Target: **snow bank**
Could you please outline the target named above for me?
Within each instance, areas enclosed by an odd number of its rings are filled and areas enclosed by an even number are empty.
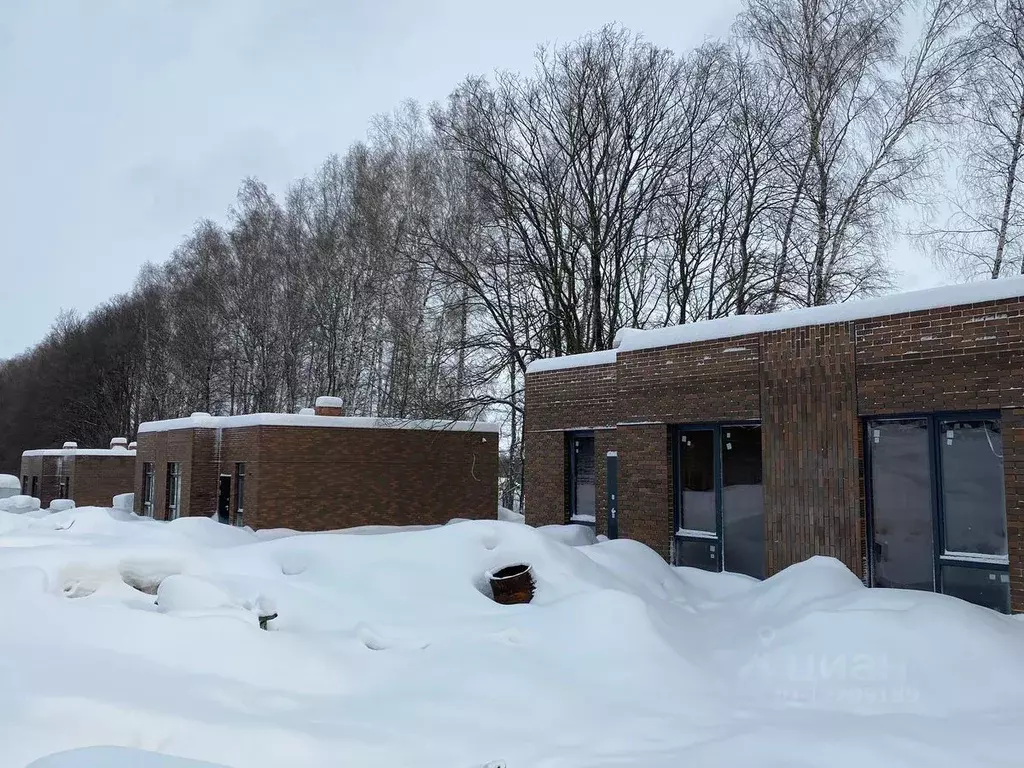
[[[361,429],[405,429],[451,431],[468,431],[494,433],[500,432],[500,425],[482,420],[474,421],[463,421],[361,417],[321,416],[304,414],[262,413],[220,417],[202,413],[193,413],[190,417],[141,423],[138,430],[139,434],[181,429],[218,429],[260,426],[286,426]]]
[[[12,489],[20,491],[21,487],[21,482],[17,476],[6,474],[0,474],[0,490],[10,490]]]
[[[21,513],[32,512],[40,509],[41,503],[39,499],[31,496],[19,494],[9,497],[0,499],[0,511],[4,511],[16,513]]]
[[[52,499],[48,508],[52,512],[63,512],[75,508],[75,501],[68,499]]]
[[[33,762],[26,768],[224,768],[211,763],[169,756],[147,751],[117,747],[91,747],[83,749],[69,751],[43,758]]]
[[[130,512],[134,510],[134,493],[125,493],[123,494],[115,495],[112,500],[114,509]]]
[[[506,522],[525,523],[525,515],[503,507],[499,506],[498,511],[497,519]]]
[[[867,589],[835,559],[813,558],[764,581],[669,566],[653,550],[629,540],[599,542],[585,526],[538,528],[498,521],[476,521],[376,535],[256,533],[196,517],[163,523],[114,510],[81,508],[36,518],[0,512],[0,614],[9,618],[1,634],[0,768],[92,768],[99,765],[186,768],[187,763],[163,761],[152,752],[224,766],[329,768],[339,764],[428,768],[636,766],[901,768],[971,766],[1016,768],[1024,751],[1024,623],[941,595]],[[516,562],[530,563],[537,587],[530,605],[502,606],[490,600],[486,572]],[[266,610],[279,614],[263,631],[257,621]]]

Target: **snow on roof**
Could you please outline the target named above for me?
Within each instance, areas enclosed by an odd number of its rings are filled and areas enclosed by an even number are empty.
[[[17,489],[20,491],[21,487],[21,483],[18,477],[7,474],[0,474],[0,489]]]
[[[325,396],[318,396],[315,401],[315,407],[332,408],[341,408],[345,405],[343,399],[339,397]]]
[[[61,457],[86,456],[114,456],[127,457],[136,456],[135,451],[129,450],[123,447],[117,447],[112,449],[41,449],[27,450],[23,452],[22,457],[29,457],[54,456]]]
[[[568,369],[616,363],[616,349],[586,353],[534,360],[527,366],[527,373],[535,373],[547,371]]]
[[[258,413],[220,417],[203,414],[189,417],[142,423],[139,427],[139,434],[173,430],[203,428],[216,429],[261,426],[323,427],[358,429],[408,429],[450,431],[499,432],[499,424],[482,421],[422,420],[368,417],[344,417],[273,413]]]
[[[616,362],[617,353],[705,341],[800,327],[852,321],[898,314],[1005,299],[1024,297],[1024,278],[1010,278],[933,288],[853,301],[841,304],[793,309],[765,315],[737,315],[723,318],[649,330],[624,329],[617,335],[617,349],[534,361],[526,370],[531,373]]]

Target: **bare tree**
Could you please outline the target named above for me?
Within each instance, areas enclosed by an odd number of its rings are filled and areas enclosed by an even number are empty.
[[[968,75],[964,108],[960,111],[952,159],[957,168],[957,191],[945,200],[949,215],[941,225],[928,227],[922,234],[940,262],[960,275],[996,277],[1017,272],[1024,274],[1024,208],[1022,201],[1022,154],[1024,150],[1024,5],[1018,0],[978,0],[970,5],[972,26],[968,44],[972,63]]]
[[[905,54],[905,18],[911,6],[906,0],[749,0],[737,26],[741,35],[752,43],[779,80],[788,87],[800,112],[800,150],[792,157],[790,174],[803,188],[793,223],[793,250],[802,267],[799,282],[790,289],[791,298],[801,304],[816,305],[845,300],[854,294],[878,292],[890,283],[884,257],[890,218],[896,205],[909,199],[929,160],[935,156],[936,144],[925,140],[927,130],[945,124],[959,96],[959,86],[968,62],[959,35],[964,9],[960,0],[928,0],[920,36]]]

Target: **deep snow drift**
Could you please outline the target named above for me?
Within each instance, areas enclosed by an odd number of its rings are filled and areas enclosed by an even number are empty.
[[[596,766],[914,767],[1020,766],[1024,752],[1024,622],[939,595],[868,589],[836,561],[816,557],[760,584],[742,577],[671,568],[645,546],[625,540],[596,543],[579,528],[534,529],[511,522],[461,522],[424,530],[268,536],[194,517],[163,524],[111,509],[82,508],[46,515],[0,514],[0,768],[37,768],[188,767],[161,754],[239,768],[330,766],[442,768]],[[520,561],[532,563],[538,586],[531,606],[501,606],[489,599],[485,571]],[[275,614],[265,632],[258,617]]]

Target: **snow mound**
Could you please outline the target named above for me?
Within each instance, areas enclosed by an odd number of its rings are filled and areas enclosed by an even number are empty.
[[[525,516],[512,510],[499,506],[498,511],[497,519],[506,522],[525,523]]]
[[[91,747],[83,749],[77,749],[45,757],[31,763],[27,768],[224,768],[211,763],[169,756],[147,751],[117,747]]]
[[[68,499],[53,499],[50,503],[48,508],[50,512],[63,512],[75,508],[75,501]]]
[[[0,474],[0,490],[11,490],[11,489],[19,491],[21,490],[21,482],[17,476],[6,474]]]
[[[6,511],[19,514],[23,513],[36,511],[41,508],[41,503],[39,499],[31,496],[20,494],[0,499],[0,511]]]
[[[134,510],[134,493],[125,493],[123,494],[115,495],[112,500],[113,504],[113,508],[124,511],[130,512]]]
[[[4,682],[0,768],[87,768],[115,766],[186,768],[184,757],[220,766],[331,768],[337,764],[437,768],[496,766],[636,767],[829,766],[1017,768],[1024,750],[1024,622],[939,595],[866,588],[836,560],[815,557],[761,581],[670,566],[654,551],[632,540],[598,541],[584,526],[536,528],[502,521],[472,521],[421,529],[389,529],[385,535],[256,533],[197,517],[164,523],[109,509],[77,508],[39,518],[0,512],[0,615],[9,617],[0,636],[0,677]],[[535,579],[535,597],[529,605],[502,606],[490,599],[485,573],[518,562],[529,563]],[[278,615],[263,632],[259,616]]]

